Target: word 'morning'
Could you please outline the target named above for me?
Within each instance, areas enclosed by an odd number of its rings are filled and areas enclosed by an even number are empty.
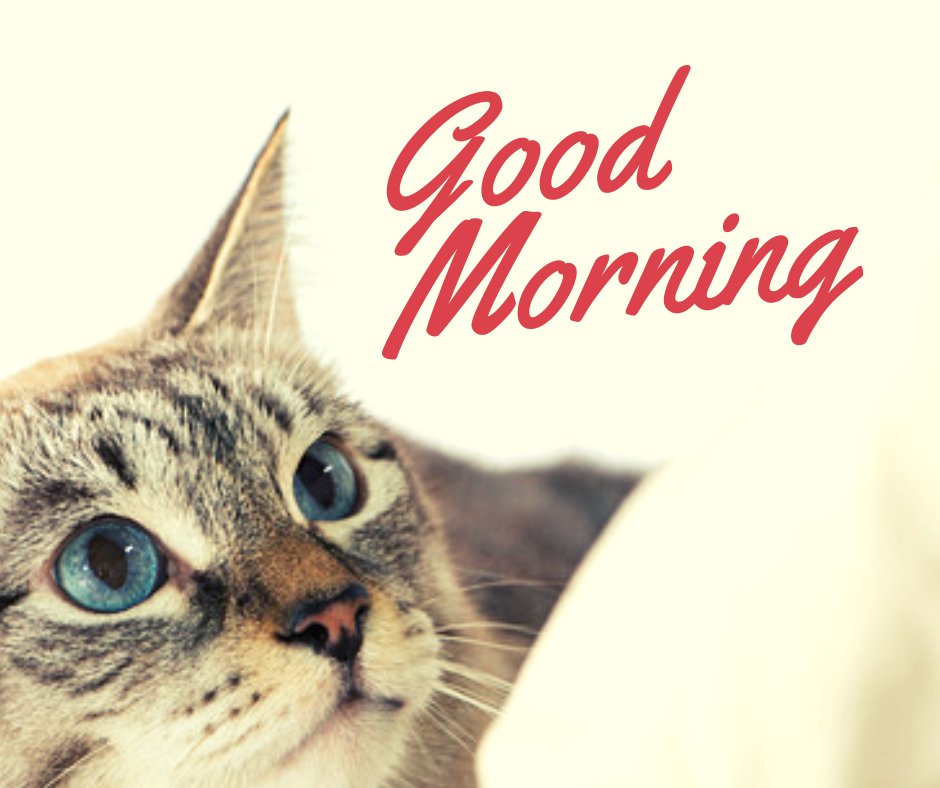
[[[775,235],[763,243],[756,237],[745,241],[725,283],[715,282],[727,245],[719,240],[701,254],[704,265],[687,296],[679,297],[680,289],[688,292],[691,283],[684,280],[696,256],[693,247],[683,245],[668,253],[662,247],[651,252],[634,280],[641,259],[636,253],[628,251],[611,260],[608,254],[598,256],[582,279],[576,264],[554,259],[536,271],[521,290],[518,300],[512,291],[502,296],[508,275],[542,215],[537,212],[521,212],[484,253],[464,278],[463,273],[482,223],[480,219],[466,219],[455,228],[423,274],[392,329],[383,349],[383,357],[396,359],[409,330],[436,283],[441,284],[429,318],[427,334],[438,336],[479,288],[484,287],[470,323],[475,333],[485,336],[515,312],[521,326],[531,329],[544,325],[570,304],[569,320],[581,321],[601,291],[616,277],[621,286],[633,282],[633,289],[626,306],[626,315],[637,315],[657,285],[668,276],[663,293],[664,307],[674,314],[696,307],[706,311],[730,304],[756,270],[763,265],[757,284],[758,297],[771,304],[787,297],[799,299],[816,294],[792,326],[791,337],[795,344],[804,344],[829,305],[863,275],[858,266],[839,279],[840,268],[858,231],[856,227],[825,232],[797,253],[781,286],[772,285],[790,242],[784,235]],[[723,222],[723,231],[732,232],[740,220],[733,212]],[[534,312],[533,303],[543,303],[550,293],[548,304]],[[572,304],[571,300],[580,277],[580,287]]]

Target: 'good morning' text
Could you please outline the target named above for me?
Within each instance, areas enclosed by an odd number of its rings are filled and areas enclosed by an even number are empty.
[[[668,276],[662,301],[669,312],[680,313],[694,307],[707,311],[731,303],[759,267],[757,295],[768,304],[789,297],[801,299],[816,293],[794,324],[790,335],[794,344],[804,344],[828,307],[864,274],[860,265],[839,278],[840,268],[858,232],[857,227],[830,230],[817,237],[796,255],[782,284],[772,285],[790,241],[778,234],[763,242],[754,237],[745,242],[723,286],[714,282],[727,247],[719,240],[701,254],[704,264],[689,295],[680,299],[679,291],[697,253],[691,246],[654,250],[641,265],[639,255],[629,250],[612,259],[607,253],[597,257],[583,277],[575,264],[556,259],[538,268],[517,296],[504,292],[506,279],[543,214],[523,209],[463,276],[483,221],[479,218],[466,218],[455,227],[426,268],[393,327],[382,350],[385,358],[396,358],[415,319],[436,284],[440,283],[427,326],[428,335],[438,336],[474,294],[483,287],[470,324],[477,334],[489,334],[514,312],[523,328],[539,328],[570,304],[569,320],[581,321],[603,288],[615,277],[622,286],[634,281],[625,314],[636,315],[659,283]],[[652,173],[654,151],[690,70],[686,65],[675,73],[651,122],[628,130],[601,155],[598,136],[578,130],[561,140],[540,163],[541,147],[537,141],[519,137],[502,146],[488,163],[480,181],[480,195],[487,206],[502,206],[517,196],[538,170],[539,192],[548,200],[560,200],[580,185],[597,162],[594,178],[600,191],[611,194],[632,180],[643,191],[659,187],[673,171],[669,160]],[[463,175],[486,139],[481,135],[499,116],[503,105],[497,93],[485,91],[460,98],[433,115],[406,144],[393,165],[386,190],[390,206],[400,211],[424,210],[395,247],[396,255],[409,255],[434,222],[474,184]],[[477,119],[452,131],[453,140],[464,143],[455,156],[430,180],[411,194],[403,193],[402,181],[421,148],[461,113],[475,110]],[[581,155],[567,176],[556,173],[561,159],[576,156]],[[723,232],[731,233],[739,223],[738,213],[729,213],[723,221]],[[497,189],[497,178],[504,183],[507,162],[523,160],[506,171],[514,174],[509,184]],[[538,293],[540,305],[551,292],[549,304],[533,310]]]

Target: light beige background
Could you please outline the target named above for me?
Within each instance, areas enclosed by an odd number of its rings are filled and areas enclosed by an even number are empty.
[[[0,72],[3,76],[0,181],[0,362],[7,373],[41,356],[85,345],[138,318],[182,268],[239,182],[258,146],[285,105],[293,108],[294,201],[303,315],[312,342],[343,374],[350,390],[381,415],[426,438],[498,462],[572,452],[643,464],[674,456],[722,431],[754,403],[785,385],[815,386],[820,372],[862,362],[890,373],[915,333],[918,305],[933,302],[926,273],[934,263],[938,168],[933,5],[905,2],[884,6],[833,3],[527,4],[348,4],[327,10],[306,3],[7,6],[0,21]],[[656,294],[635,318],[622,315],[631,287],[605,293],[581,325],[558,318],[542,329],[527,332],[511,320],[487,338],[470,332],[468,310],[437,339],[426,336],[424,311],[395,362],[379,355],[389,329],[436,248],[458,220],[477,214],[486,218],[482,240],[492,239],[522,208],[546,211],[509,282],[519,287],[545,262],[560,257],[586,270],[597,255],[691,244],[700,252],[719,238],[726,213],[740,212],[741,225],[728,239],[732,255],[748,237],[785,233],[798,248],[824,231],[856,225],[861,229],[844,267],[864,266],[865,276],[829,309],[806,347],[793,347],[789,330],[806,303],[764,304],[749,285],[730,308],[669,315]],[[658,149],[657,160],[671,159],[674,171],[662,188],[603,195],[587,181],[573,195],[549,205],[530,189],[503,209],[482,208],[474,189],[443,217],[412,255],[398,259],[392,246],[417,216],[397,214],[385,201],[387,173],[404,142],[430,114],[464,94],[488,88],[501,94],[505,107],[468,175],[478,178],[487,157],[516,135],[538,139],[546,150],[572,130],[592,131],[607,145],[631,126],[649,121],[676,67],[693,66]]]

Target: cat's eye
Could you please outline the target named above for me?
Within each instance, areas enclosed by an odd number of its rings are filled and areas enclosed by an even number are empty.
[[[341,449],[328,440],[322,438],[309,446],[299,464],[293,479],[293,490],[296,502],[303,515],[309,520],[337,520],[349,516],[356,508],[359,497],[358,483],[355,471]]]
[[[166,563],[164,555],[148,533],[133,522],[116,518],[107,518],[95,522],[73,536],[63,547],[54,565],[54,578],[61,591],[77,605],[92,612],[113,613],[125,610],[139,604],[151,596],[166,581]]]

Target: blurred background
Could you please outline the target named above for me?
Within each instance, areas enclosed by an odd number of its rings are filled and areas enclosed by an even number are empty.
[[[0,373],[6,374],[45,356],[86,346],[141,318],[184,267],[243,178],[258,148],[284,107],[292,108],[291,146],[294,259],[304,325],[313,347],[339,370],[348,390],[378,415],[435,444],[499,465],[576,453],[621,465],[652,465],[712,440],[758,404],[792,389],[811,390],[851,368],[867,368],[888,380],[904,360],[933,299],[927,276],[934,266],[938,162],[933,6],[902,1],[889,7],[799,2],[767,7],[725,1],[710,4],[534,3],[258,4],[64,4],[5,6],[0,23],[3,123],[0,132]],[[429,309],[423,310],[394,362],[380,356],[386,336],[424,269],[458,220],[484,218],[477,256],[521,209],[545,212],[507,283],[516,293],[543,263],[560,258],[578,265],[580,283],[596,256],[690,245],[700,253],[717,240],[727,241],[731,263],[747,238],[784,234],[792,241],[783,270],[809,241],[831,229],[860,228],[841,273],[863,265],[865,275],[828,309],[806,346],[793,346],[789,331],[809,300],[765,304],[750,282],[731,306],[708,312],[667,313],[659,287],[636,318],[623,315],[632,287],[609,286],[581,324],[560,316],[539,330],[523,330],[513,317],[485,338],[469,329],[476,296],[439,338],[424,333]],[[505,207],[483,207],[476,185],[443,216],[410,256],[396,257],[393,248],[418,215],[391,210],[385,192],[389,171],[403,145],[431,114],[471,91],[496,90],[505,105],[467,174],[476,182],[495,151],[517,135],[536,139],[546,152],[573,130],[597,134],[602,152],[627,129],[650,121],[674,72],[687,63],[692,69],[661,138],[653,162],[672,161],[672,175],[651,193],[629,186],[605,196],[588,177],[572,195],[550,204],[531,185]],[[415,187],[447,161],[457,148],[442,141],[415,167]],[[720,225],[729,212],[741,214],[738,229],[726,235]]]

